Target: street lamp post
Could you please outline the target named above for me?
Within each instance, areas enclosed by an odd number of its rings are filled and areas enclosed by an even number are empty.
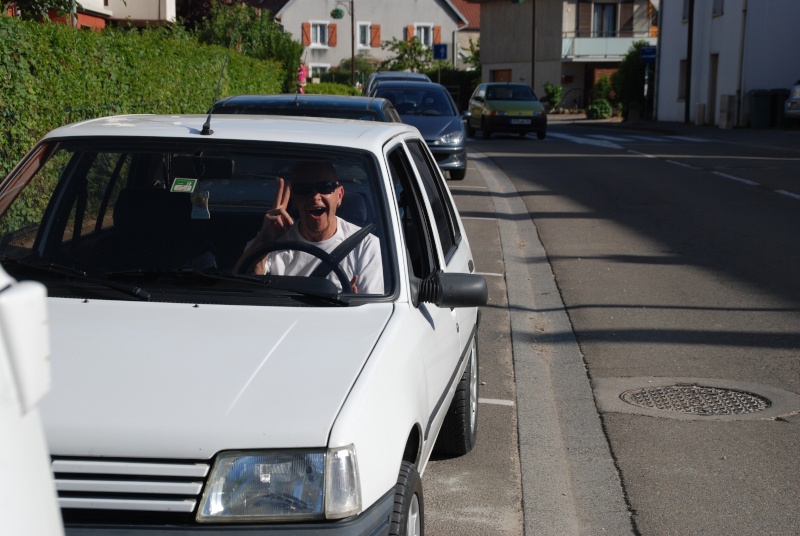
[[[347,11],[350,16],[351,28],[351,83],[354,87],[356,83],[355,76],[355,49],[356,35],[354,9],[354,0],[337,0],[336,6],[342,5]],[[335,19],[340,19],[344,16],[342,10],[336,8],[331,11],[331,16]]]

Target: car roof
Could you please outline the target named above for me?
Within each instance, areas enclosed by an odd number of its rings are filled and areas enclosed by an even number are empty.
[[[378,88],[379,87],[383,89],[390,87],[394,88],[413,89],[427,89],[438,88],[447,91],[443,85],[434,82],[399,80],[388,80],[386,81],[382,81],[374,87]]]
[[[153,138],[204,141],[224,140],[229,141],[254,141],[320,145],[368,150],[377,153],[381,152],[383,145],[396,136],[411,134],[420,136],[415,128],[403,123],[370,122],[299,116],[280,116],[222,114],[211,115],[210,127],[212,132],[209,136],[201,134],[208,115],[127,115],[103,117],[59,127],[46,135],[44,140],[72,138]]]
[[[320,108],[351,109],[355,110],[362,109],[378,109],[388,101],[381,98],[358,96],[328,95],[286,94],[265,94],[261,95],[239,95],[227,97],[217,101],[211,109],[222,108],[240,108],[265,106],[282,107],[290,106],[296,103],[306,108]]]
[[[429,76],[422,73],[415,72],[395,71],[386,71],[374,73],[370,76],[373,80],[382,79],[380,78],[387,79],[393,78],[398,79],[430,80]]]
[[[526,83],[518,82],[488,82],[484,84],[488,87],[489,86],[518,86],[529,87],[530,89],[530,85]]]

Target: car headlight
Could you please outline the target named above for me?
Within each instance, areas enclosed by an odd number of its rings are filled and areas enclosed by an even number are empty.
[[[239,451],[222,453],[218,456],[205,487],[196,518],[198,522],[253,522],[343,518],[361,512],[361,498],[357,462],[353,445],[337,449],[282,451]]]
[[[490,115],[502,116],[506,116],[508,112],[504,111],[492,111],[492,114]]]
[[[445,144],[456,144],[461,142],[463,135],[461,131],[454,131],[440,137],[435,143],[436,145]]]
[[[535,117],[540,117],[544,115],[544,112],[542,111],[534,111],[532,115]]]

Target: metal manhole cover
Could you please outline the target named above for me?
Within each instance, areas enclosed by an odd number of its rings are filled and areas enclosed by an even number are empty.
[[[770,407],[771,403],[768,399],[751,393],[729,389],[683,384],[670,386],[632,389],[624,392],[619,397],[624,401],[630,404],[642,407],[702,416],[735,415],[759,412]]]

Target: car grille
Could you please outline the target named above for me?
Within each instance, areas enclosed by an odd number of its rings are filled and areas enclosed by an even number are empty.
[[[80,510],[190,514],[194,512],[200,499],[204,481],[210,469],[210,464],[201,462],[169,462],[155,461],[58,458],[53,460],[52,467],[61,508],[67,510]]]

